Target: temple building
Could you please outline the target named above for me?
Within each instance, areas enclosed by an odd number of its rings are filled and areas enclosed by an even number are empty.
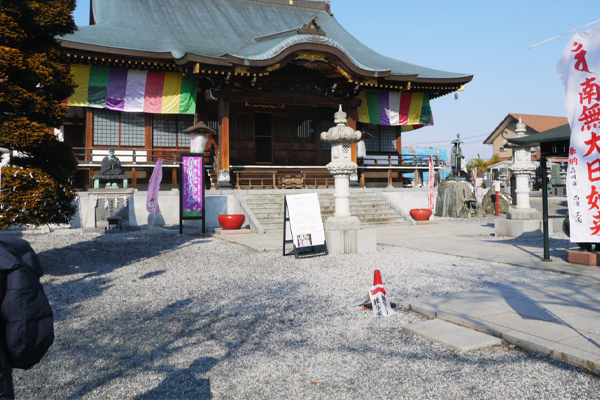
[[[472,75],[430,69],[380,55],[358,41],[337,22],[328,1],[290,0],[180,0],[173,2],[157,0],[91,0],[90,25],[81,27],[74,34],[59,38],[70,59],[70,70],[79,86],[68,100],[69,117],[62,128],[65,141],[72,145],[79,161],[77,184],[82,189],[91,188],[102,159],[112,146],[130,180],[130,187],[145,189],[156,159],[163,158],[164,182],[177,186],[177,162],[180,153],[190,150],[190,134],[183,131],[201,120],[215,131],[205,146],[210,188],[330,187],[333,181],[324,166],[331,160],[330,147],[320,141],[319,135],[334,125],[333,116],[340,104],[348,116],[348,126],[368,134],[364,143],[352,147],[352,159],[394,155],[397,161],[386,170],[382,183],[380,166],[362,162],[356,184],[393,186],[406,184],[402,176],[404,172],[421,173],[427,169],[416,157],[402,156],[402,133],[433,124],[431,100],[459,90],[472,79]]]

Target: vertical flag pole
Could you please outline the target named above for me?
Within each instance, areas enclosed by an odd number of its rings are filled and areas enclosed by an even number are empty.
[[[543,213],[543,248],[544,246],[543,255],[543,261],[551,261],[549,251],[548,219],[548,181],[547,174],[546,157],[540,157],[540,167],[542,175],[542,191]]]

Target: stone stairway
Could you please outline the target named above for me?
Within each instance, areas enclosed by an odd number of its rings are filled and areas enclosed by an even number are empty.
[[[358,217],[362,227],[370,227],[396,225],[410,225],[410,223],[379,194],[375,192],[363,191],[359,192],[351,192],[350,201],[350,214]],[[265,232],[283,231],[284,194],[275,194],[267,193],[251,192],[240,196],[250,209],[263,228]],[[334,214],[334,208],[335,200],[332,192],[318,192],[319,200],[323,222]]]

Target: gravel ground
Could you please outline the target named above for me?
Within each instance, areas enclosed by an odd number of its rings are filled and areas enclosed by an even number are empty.
[[[380,320],[352,305],[365,296],[373,278],[373,269],[380,269],[390,300],[398,302],[411,298],[457,292],[502,284],[557,279],[549,272],[395,247],[378,247],[376,254],[333,255],[298,260],[273,252],[258,252],[212,237],[149,233],[145,231],[111,234],[84,233],[78,230],[57,230],[49,234],[30,235],[26,237],[38,253],[47,273],[42,281],[55,311],[56,342],[42,362],[28,371],[15,371],[16,398],[55,399],[478,399],[597,399],[600,392],[600,376],[506,345],[460,354],[403,331],[401,326],[422,320],[420,315],[408,311]]]

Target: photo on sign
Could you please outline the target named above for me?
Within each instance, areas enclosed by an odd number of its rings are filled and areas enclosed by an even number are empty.
[[[300,234],[302,235],[297,235],[297,240],[298,246],[296,247],[307,247],[312,246],[312,235],[310,234]]]

